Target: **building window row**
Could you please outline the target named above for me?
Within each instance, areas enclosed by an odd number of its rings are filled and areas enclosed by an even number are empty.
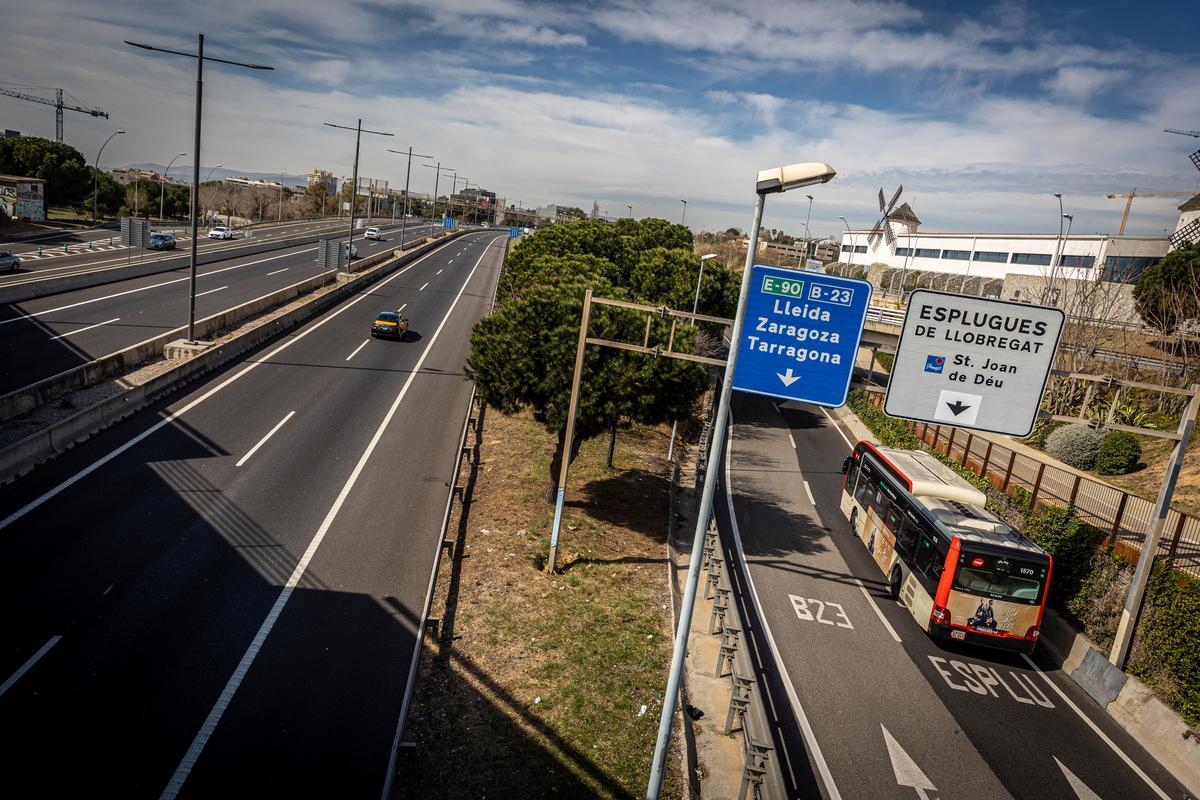
[[[947,249],[942,251],[941,259],[958,260],[970,260],[970,251],[954,250]]]
[[[1158,257],[1109,256],[1105,259],[1103,279],[1111,282],[1134,283],[1144,270],[1157,263],[1161,259]]]
[[[1050,266],[1051,262],[1051,254],[1023,253],[1013,253],[1009,263],[1018,264],[1044,266]]]
[[[982,251],[977,251],[972,255],[972,260],[981,262],[1002,263],[1007,263],[1010,255],[1006,252]]]
[[[1052,258],[1051,254],[1029,253],[1011,253],[991,251],[974,251],[945,249],[897,247],[895,251],[896,256],[997,263],[1007,263],[1040,266],[1050,266]],[[1135,276],[1151,264],[1157,262],[1157,258],[1109,257],[1106,262],[1106,269],[1127,270],[1136,270]],[[1059,266],[1086,269],[1095,267],[1095,257],[1090,255],[1062,255],[1059,260]],[[856,253],[866,253],[866,246],[858,246],[852,249]],[[1114,259],[1120,263],[1114,263]]]

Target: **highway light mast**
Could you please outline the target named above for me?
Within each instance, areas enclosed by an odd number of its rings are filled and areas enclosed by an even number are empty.
[[[411,145],[406,152],[395,150],[389,148],[388,152],[407,156],[406,179],[404,194],[404,218],[402,219],[401,248],[405,247],[404,246],[406,227],[406,222],[409,212],[409,192],[411,173],[411,163],[414,156],[413,148]],[[419,158],[433,158],[433,155],[414,154]]]
[[[101,146],[98,152],[94,165],[93,216],[92,223],[95,227],[97,223],[97,205],[98,183],[99,166],[100,158],[106,146],[114,137],[125,133],[125,130],[117,130],[109,136]]]
[[[666,756],[675,712],[702,557],[705,532],[709,525],[716,485],[724,452],[730,402],[752,269],[756,258],[756,252],[766,196],[809,185],[828,182],[837,174],[829,164],[814,162],[796,164],[759,171],[756,182],[757,199],[744,267],[736,313],[731,330],[729,353],[723,377],[710,448],[711,455],[707,466],[684,594],[681,605],[666,693],[663,702],[657,738],[646,795],[647,800],[657,800],[661,789]]]
[[[187,341],[190,345],[195,343],[195,317],[197,270],[197,243],[198,229],[196,212],[198,208],[199,173],[201,157],[201,117],[203,94],[203,64],[205,60],[256,70],[273,70],[273,67],[227,60],[204,55],[204,34],[197,34],[197,51],[193,54],[125,40],[128,45],[151,51],[181,56],[195,59],[197,65],[196,88],[194,112],[194,148],[190,224],[191,231],[190,254],[189,311]]]
[[[394,136],[390,133],[362,129],[362,118],[358,118],[356,128],[327,122],[323,123],[330,127],[355,131],[356,135],[355,155],[353,165],[350,204],[350,219],[348,241],[346,247],[347,271],[349,273],[353,256],[353,242],[357,193],[358,166],[359,158],[361,137],[362,133],[386,136]],[[371,199],[368,198],[368,206]]]

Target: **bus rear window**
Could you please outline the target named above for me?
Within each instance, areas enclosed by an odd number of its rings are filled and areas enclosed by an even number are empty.
[[[955,571],[954,588],[975,595],[1034,605],[1040,602],[1046,577],[1047,565],[992,555],[964,552],[959,557],[958,567]]]

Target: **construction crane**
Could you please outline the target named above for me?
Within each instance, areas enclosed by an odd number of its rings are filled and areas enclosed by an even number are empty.
[[[1164,132],[1200,138],[1200,131],[1192,130],[1168,129],[1164,129]]]
[[[57,98],[53,100],[2,87],[0,87],[0,94],[42,104],[55,106],[56,112],[56,139],[58,143],[63,143],[63,113],[64,109],[88,114],[93,117],[109,118],[109,114],[99,110],[64,104],[64,90],[60,88],[54,89]]]
[[[1132,203],[1135,197],[1193,197],[1197,192],[1138,192],[1136,186],[1129,193],[1119,194],[1108,194],[1107,198],[1111,199],[1126,198],[1126,202],[1123,215],[1117,235],[1119,236],[1123,235],[1129,216]]]

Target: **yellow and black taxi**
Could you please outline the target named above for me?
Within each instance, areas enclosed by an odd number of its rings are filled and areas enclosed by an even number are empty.
[[[384,337],[400,339],[406,334],[409,328],[409,320],[397,311],[384,311],[377,314],[371,328],[371,336],[376,337]]]

